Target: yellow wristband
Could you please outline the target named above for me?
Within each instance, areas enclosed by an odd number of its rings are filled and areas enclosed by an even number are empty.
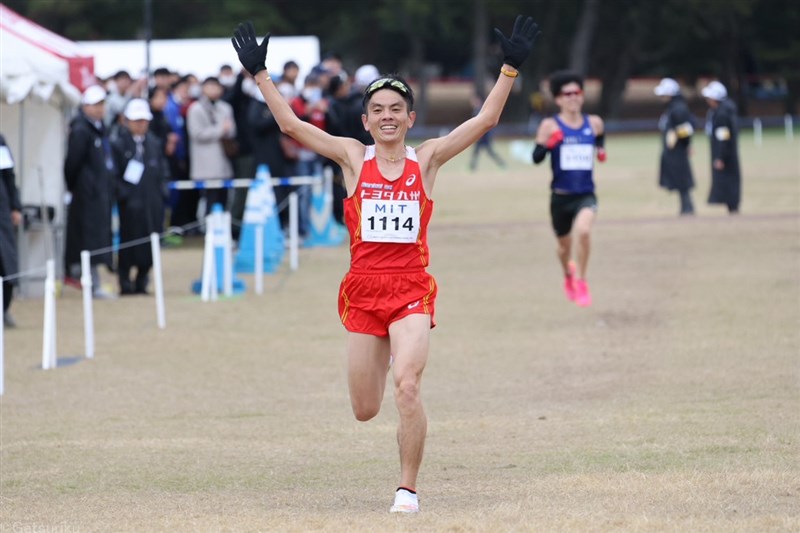
[[[515,78],[518,77],[519,73],[518,71],[513,71],[505,69],[506,68],[501,68],[501,73],[506,76],[511,78]]]

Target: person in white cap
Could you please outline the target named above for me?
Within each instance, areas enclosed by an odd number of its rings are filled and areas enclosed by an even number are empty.
[[[170,176],[168,163],[160,139],[148,129],[153,116],[148,101],[136,97],[128,102],[123,113],[123,126],[112,144],[116,170],[116,195],[119,213],[120,248],[118,258],[118,275],[121,295],[146,294],[152,262],[151,248],[149,241],[139,245],[128,247],[124,244],[162,231],[164,206],[167,195],[166,183]],[[131,277],[134,267],[136,271],[135,279]]]
[[[690,193],[695,184],[689,159],[691,139],[695,130],[693,118],[686,102],[681,93],[680,86],[677,81],[671,78],[663,78],[653,92],[668,104],[659,120],[658,127],[661,132],[662,146],[660,165],[659,185],[670,191],[678,191],[680,200],[680,216],[693,215],[694,209]]]
[[[371,82],[374,81],[380,77],[380,73],[376,66],[371,64],[364,64],[357,69],[354,75],[353,84],[353,88],[354,90],[362,93]]]
[[[741,196],[741,179],[738,149],[738,131],[737,108],[734,102],[727,97],[727,91],[724,85],[717,81],[712,81],[702,89],[702,94],[710,108],[706,129],[710,137],[712,168],[712,183],[708,201],[709,204],[722,204],[726,205],[730,214],[738,213]]]
[[[82,96],[80,109],[70,124],[64,170],[66,185],[71,197],[68,207],[65,250],[65,285],[80,288],[81,266],[81,251],[86,250],[93,252],[103,249],[110,251],[91,254],[91,272],[93,291],[95,298],[113,298],[112,294],[105,291],[101,286],[98,265],[104,265],[113,272],[113,259],[110,249],[112,242],[111,215],[114,191],[115,170],[110,143],[104,121],[106,92],[99,84],[87,87]]]

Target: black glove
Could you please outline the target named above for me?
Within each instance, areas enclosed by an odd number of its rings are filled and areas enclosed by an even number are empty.
[[[512,32],[511,38],[507,39],[499,29],[495,28],[494,31],[499,41],[504,53],[504,62],[509,65],[518,69],[528,56],[533,47],[536,38],[540,32],[537,25],[530,16],[523,20],[522,15],[517,15]]]
[[[267,33],[260,46],[256,40],[253,23],[249,21],[244,24],[240,23],[235,31],[231,40],[234,48],[242,65],[250,74],[254,76],[261,70],[267,70],[265,65],[268,43],[271,33]]]

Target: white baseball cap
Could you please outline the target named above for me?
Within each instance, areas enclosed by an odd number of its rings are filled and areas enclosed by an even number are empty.
[[[654,92],[657,96],[675,96],[680,94],[680,87],[677,81],[671,78],[663,78],[657,86],[655,87]]]
[[[131,99],[126,106],[124,112],[124,116],[129,120],[152,120],[153,117],[148,102],[140,98]]]
[[[724,85],[718,81],[711,81],[706,87],[702,89],[701,94],[705,97],[713,100],[720,101],[724,100],[727,96],[727,91]]]
[[[380,77],[380,73],[375,65],[367,64],[357,68],[354,77],[354,85],[363,88]]]
[[[81,103],[85,105],[93,105],[101,102],[105,100],[106,96],[106,92],[101,86],[97,85],[92,85],[85,90],[83,94],[81,99]]]

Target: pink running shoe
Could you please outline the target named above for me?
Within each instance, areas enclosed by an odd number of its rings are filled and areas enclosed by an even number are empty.
[[[587,307],[591,305],[592,301],[591,295],[586,281],[582,279],[577,279],[579,280],[575,280],[575,303],[579,306],[583,307]]]
[[[576,296],[575,283],[575,279],[576,267],[574,261],[568,261],[568,273],[564,279],[564,290],[567,297],[569,301],[575,301]]]

